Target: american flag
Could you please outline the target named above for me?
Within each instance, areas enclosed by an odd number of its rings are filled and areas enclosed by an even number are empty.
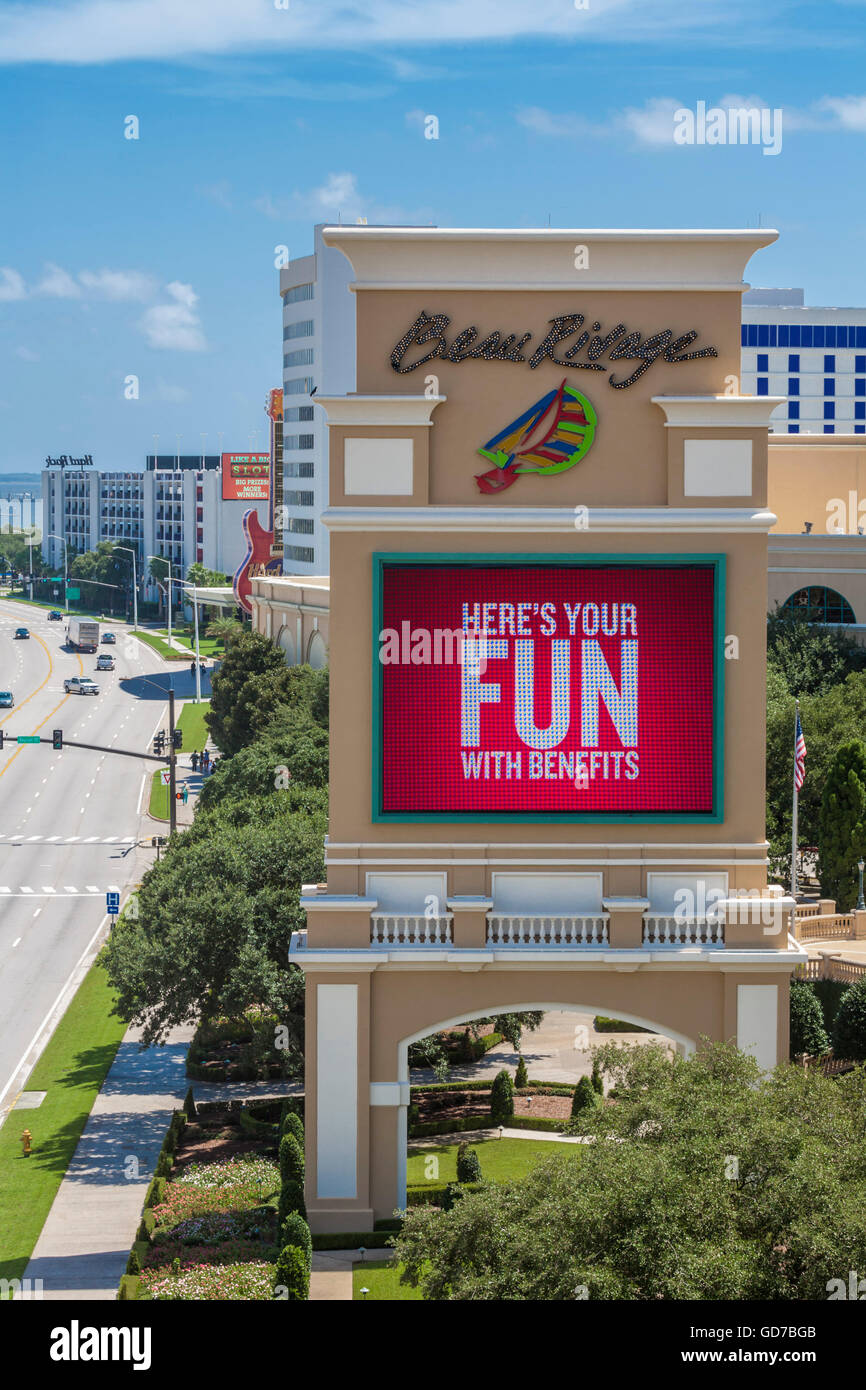
[[[796,721],[795,744],[795,765],[794,772],[795,788],[797,792],[802,788],[805,774],[805,759],[807,750],[798,712]]]

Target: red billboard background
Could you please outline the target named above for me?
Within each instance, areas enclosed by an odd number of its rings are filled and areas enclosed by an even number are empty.
[[[714,568],[710,565],[570,565],[494,566],[386,563],[382,567],[380,662],[380,813],[427,815],[696,814],[713,814],[714,640]],[[486,627],[486,643],[449,641],[448,634],[477,631]]]
[[[221,457],[222,465],[222,499],[229,500],[256,501],[269,499],[270,473],[270,453],[223,453]]]

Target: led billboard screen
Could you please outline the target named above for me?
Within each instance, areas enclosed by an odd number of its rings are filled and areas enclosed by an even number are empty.
[[[374,817],[379,818],[627,819],[631,818],[720,819],[721,809],[721,557],[617,557],[609,562],[561,557],[505,563],[457,557],[436,563],[377,556],[374,718]]]
[[[222,499],[227,500],[256,501],[269,499],[270,458],[269,453],[222,453]]]

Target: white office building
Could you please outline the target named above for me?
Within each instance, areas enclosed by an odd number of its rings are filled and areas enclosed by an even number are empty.
[[[311,576],[327,574],[329,567],[328,535],[320,520],[328,501],[327,431],[323,409],[316,406],[313,392],[342,395],[355,390],[355,302],[349,287],[352,276],[351,266],[341,252],[325,246],[321,236],[323,224],[315,226],[313,254],[290,261],[280,272],[280,293],[283,307],[284,497],[286,524],[284,535],[284,572]]]
[[[786,397],[786,401],[771,414],[772,432],[794,434],[866,434],[866,309],[805,306],[802,289],[755,289],[743,296],[741,389],[748,394]]]
[[[63,564],[63,536],[71,553],[92,550],[102,541],[112,541],[135,551],[138,576],[145,576],[147,556],[159,554],[171,562],[174,574],[182,578],[194,562],[231,577],[243,559],[247,548],[241,521],[245,512],[254,506],[263,527],[268,524],[269,502],[223,499],[220,455],[148,455],[144,473],[100,472],[94,469],[47,469],[42,472],[44,523],[42,552],[46,562],[55,567]]]

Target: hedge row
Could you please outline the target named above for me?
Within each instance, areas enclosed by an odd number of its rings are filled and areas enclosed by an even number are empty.
[[[393,1233],[388,1231],[314,1234],[312,1238],[313,1250],[327,1250],[354,1249],[384,1249],[389,1248],[389,1243],[393,1238]]]
[[[557,1133],[561,1132],[568,1120],[551,1118],[526,1116],[513,1116],[509,1118],[507,1128],[541,1131]]]
[[[412,1085],[410,1089],[410,1098],[414,1098],[416,1094],[467,1091],[482,1091],[491,1089],[494,1077],[483,1080],[471,1081],[459,1081],[443,1083],[429,1083]],[[574,1083],[563,1083],[535,1081],[530,1078],[527,1087],[519,1089],[516,1093],[521,1095],[530,1094],[573,1095]]]
[[[152,1210],[163,1201],[168,1178],[181,1137],[187,1122],[187,1113],[183,1110],[175,1110],[172,1115],[155,1167],[154,1176],[149,1184],[145,1195],[141,1220],[130,1255],[126,1273],[122,1278],[117,1298],[126,1300],[138,1298],[138,1275],[130,1271],[130,1265],[134,1265],[133,1254],[137,1255],[140,1263],[142,1245],[148,1242],[156,1220]]]
[[[256,1118],[246,1109],[241,1109],[239,1113],[239,1120],[242,1131],[251,1137],[276,1140],[278,1136],[279,1122],[267,1122]]]
[[[407,1190],[407,1206],[411,1207],[427,1205],[440,1205],[447,1192],[449,1187],[456,1187],[458,1184],[448,1183],[426,1184],[422,1187],[412,1187]],[[485,1187],[483,1183],[459,1184],[465,1192],[473,1192],[478,1191]]]
[[[119,1288],[117,1296],[117,1301],[138,1300],[139,1296],[139,1290],[141,1281],[140,1276],[124,1274],[120,1279]]]
[[[409,1137],[413,1139],[460,1132],[489,1130],[499,1128],[491,1120],[488,1114],[477,1114],[459,1119],[446,1119],[416,1124],[410,1128]],[[510,1116],[506,1128],[522,1129],[556,1133],[561,1132],[567,1120],[561,1119],[527,1116]]]

